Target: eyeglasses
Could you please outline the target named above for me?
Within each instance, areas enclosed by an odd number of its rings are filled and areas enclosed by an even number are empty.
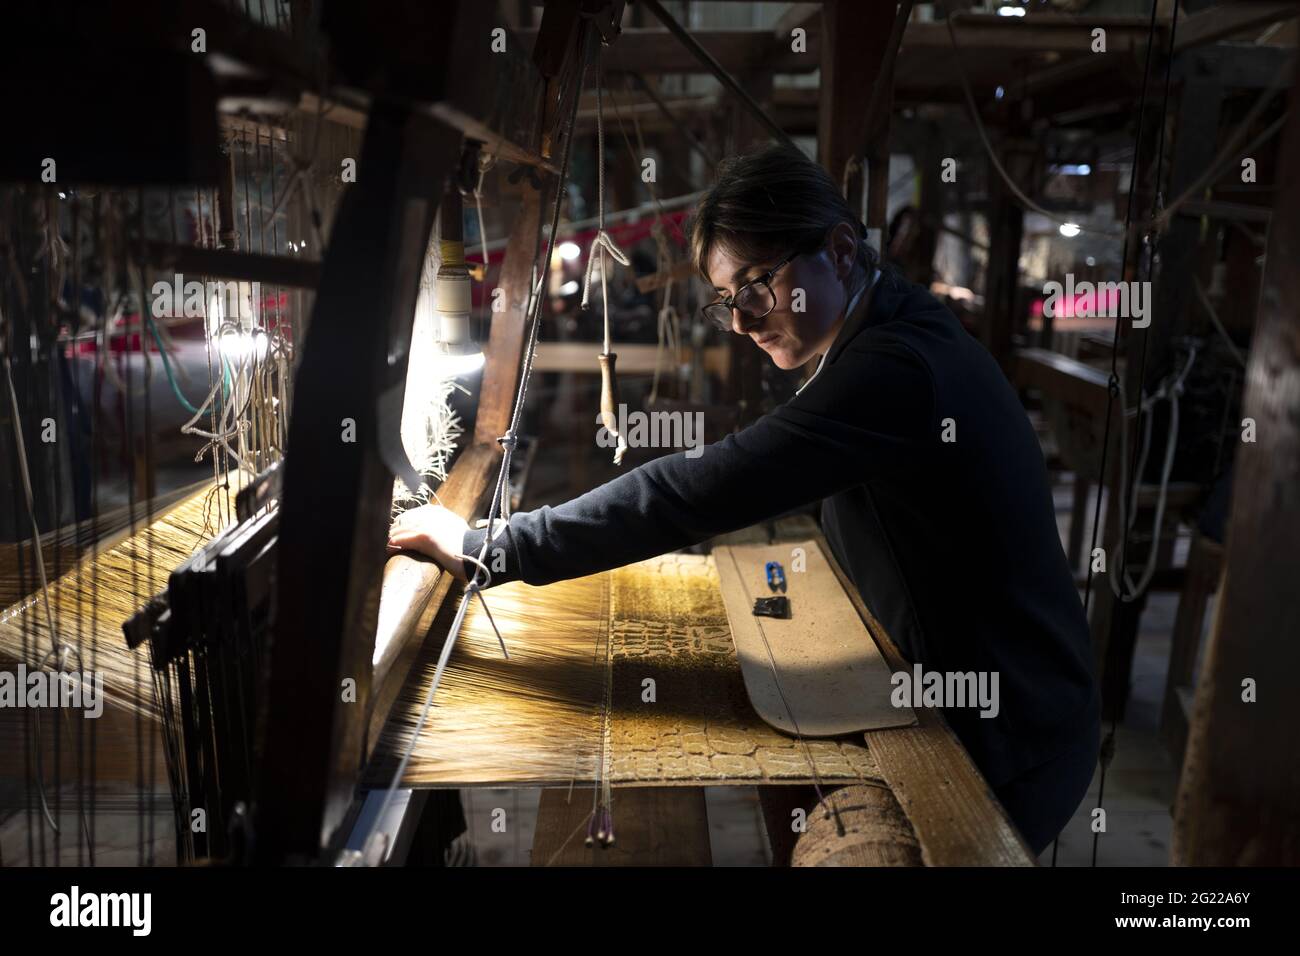
[[[776,306],[776,298],[770,284],[776,273],[801,253],[792,252],[765,273],[741,287],[732,298],[723,297],[718,301],[703,307],[702,312],[706,319],[722,330],[729,330],[732,325],[732,311],[737,310],[750,319],[760,319],[772,312]]]

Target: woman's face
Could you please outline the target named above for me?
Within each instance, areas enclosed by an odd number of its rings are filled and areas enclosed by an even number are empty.
[[[828,350],[842,324],[847,300],[845,281],[852,271],[856,249],[853,228],[845,222],[835,227],[823,248],[815,252],[797,256],[779,269],[770,282],[776,301],[775,308],[763,318],[754,318],[732,309],[732,331],[749,336],[782,369],[794,369]],[[764,274],[788,255],[788,250],[761,262],[741,261],[719,245],[715,245],[708,257],[707,266],[709,279],[719,296],[731,299],[741,287]]]

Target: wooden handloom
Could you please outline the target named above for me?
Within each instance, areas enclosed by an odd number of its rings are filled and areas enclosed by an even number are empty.
[[[480,610],[470,617],[457,658],[441,686],[436,706],[401,780],[402,786],[547,786],[588,785],[606,772],[615,786],[689,786],[813,781],[810,765],[796,738],[769,727],[753,709],[740,672],[712,556],[671,554],[613,571],[539,588],[514,583],[488,592],[494,616],[511,651],[511,661],[502,661],[495,636]],[[396,755],[410,742],[410,714],[417,712],[439,648],[436,637],[425,649],[376,750],[367,780],[385,785]],[[821,780],[838,783],[880,778],[863,740],[845,736],[806,742]],[[609,721],[610,753],[602,752],[605,720]],[[607,680],[612,700],[607,714],[603,706]],[[446,622],[444,613],[435,624],[435,636]],[[646,700],[651,680],[655,698]]]
[[[531,62],[518,64],[511,81],[528,92],[505,105],[470,80],[478,61],[453,38],[488,33],[483,11],[470,2],[451,5],[434,21],[411,2],[396,20],[411,34],[382,74],[349,40],[349,11],[340,4],[325,21],[339,56],[332,85],[367,117],[360,178],[344,195],[323,260],[299,368],[278,515],[274,622],[265,666],[264,709],[249,829],[257,835],[250,863],[335,862],[359,816],[366,792],[388,787],[461,590],[429,560],[382,556],[396,463],[380,437],[392,423],[387,397],[404,383],[417,274],[443,184],[453,173],[467,136],[524,166],[526,182],[498,285],[508,308],[492,317],[475,430],[438,493],[442,503],[471,521],[485,513],[520,371],[544,199],[556,191],[554,153],[571,131],[563,122],[590,47],[615,37],[622,3],[548,3]],[[474,609],[426,728],[398,785],[408,787],[583,785],[600,775],[633,802],[649,790],[671,789],[686,803],[706,784],[849,784],[888,790],[891,826],[912,833],[923,861],[932,865],[1029,863],[1030,855],[941,716],[918,711],[915,724],[822,740],[798,740],[766,726],[750,706],[711,557],[670,554],[636,566],[539,589],[514,584],[486,592],[514,658],[504,662]],[[135,653],[108,691],[113,711],[147,724],[154,716]],[[891,670],[906,664],[832,559],[824,572],[835,576]],[[314,81],[289,58],[275,79],[307,96]],[[170,519],[162,518],[100,559],[129,554]],[[815,528],[805,523],[780,531],[791,540],[813,537],[829,558],[830,550]],[[336,421],[355,419],[359,441],[340,445]],[[107,646],[120,619],[91,637]],[[625,831],[619,854],[637,859]],[[139,781],[142,755],[136,752],[130,773]],[[765,540],[758,530],[730,541]],[[653,679],[654,704],[644,698]]]
[[[712,555],[672,554],[601,574],[539,588],[513,583],[487,592],[513,661],[502,661],[492,629],[474,613],[439,694],[445,709],[435,706],[400,784],[407,787],[548,786],[534,850],[534,863],[608,864],[598,852],[555,841],[555,834],[573,825],[574,801],[561,797],[566,787],[589,785],[602,759],[626,816],[648,813],[659,822],[645,831],[645,856],[624,845],[615,858],[622,863],[687,862],[707,859],[707,847],[662,856],[666,831],[676,840],[700,839],[701,830],[680,815],[704,813],[702,786],[783,784],[864,785],[889,791],[891,814],[873,807],[870,816],[909,833],[926,865],[1026,865],[1033,860],[975,766],[938,713],[918,710],[915,724],[825,740],[807,740],[817,775],[795,739],[766,725],[750,703],[738,663]],[[450,615],[444,607],[381,737],[362,783],[383,786],[405,744]],[[850,599],[891,670],[906,667],[905,661],[831,557],[826,571]],[[605,666],[602,639],[612,643],[610,754],[601,753],[600,689]],[[814,539],[829,556],[824,537],[808,519],[785,519],[772,529],[777,543]],[[768,542],[769,528],[757,527],[715,540],[714,545]],[[654,792],[661,788],[683,790],[670,814]],[[653,705],[642,700],[644,678],[654,678],[659,697]],[[563,701],[554,700],[556,683],[563,685]]]

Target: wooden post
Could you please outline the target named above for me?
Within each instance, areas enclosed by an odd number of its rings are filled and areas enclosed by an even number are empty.
[[[500,289],[505,308],[502,313],[492,313],[483,381],[493,383],[492,390],[481,393],[475,425],[474,444],[490,444],[503,435],[508,427],[518,384],[519,362],[526,330],[526,312],[532,280],[532,269],[538,258],[540,238],[541,191],[525,180],[522,186],[522,204],[513,224],[496,286]],[[489,286],[486,298],[491,301],[493,291]]]
[[[1125,320],[1119,332],[1126,360],[1124,375],[1128,406],[1135,407],[1149,382],[1169,371],[1171,344],[1186,328],[1191,292],[1189,276],[1195,274],[1197,250],[1201,247],[1201,220],[1181,215],[1159,241],[1160,271],[1149,278],[1140,267],[1131,270],[1133,280],[1153,279],[1155,314],[1147,328],[1135,328]],[[1178,196],[1195,181],[1214,158],[1225,83],[1217,75],[1209,76],[1195,51],[1176,66],[1183,79],[1166,198]],[[1126,709],[1133,660],[1147,595],[1129,603],[1116,600],[1105,579],[1099,578],[1091,628],[1100,676],[1104,719],[1122,720]],[[1136,438],[1130,437],[1128,460],[1121,462],[1115,437],[1107,484],[1109,497],[1103,545],[1115,556],[1123,533],[1119,523],[1119,496],[1123,477],[1139,484],[1144,477],[1131,471],[1138,454]],[[1143,156],[1154,160],[1159,127],[1163,117],[1143,116]],[[1139,183],[1131,218],[1137,220],[1150,211],[1152,183]],[[1142,566],[1148,558],[1148,545],[1130,540],[1124,563],[1129,570]],[[1123,570],[1116,561],[1107,573],[1119,575]],[[1156,433],[1152,440],[1158,448],[1165,436]],[[1137,420],[1130,421],[1130,435],[1135,437]],[[1133,261],[1140,263],[1143,255],[1139,249]],[[1139,527],[1149,514],[1139,514]]]
[[[1295,633],[1300,614],[1300,591],[1294,584],[1300,562],[1300,269],[1300,179],[1281,176],[1266,261],[1259,318],[1247,371],[1243,412],[1255,425],[1255,441],[1244,442],[1236,458],[1232,507],[1226,541],[1225,580],[1196,692],[1195,707],[1175,813],[1173,863],[1183,865],[1295,865],[1300,862],[1300,760],[1295,741],[1300,719],[1300,700],[1292,686],[1300,667],[1300,646]],[[1300,73],[1291,94],[1279,171],[1300,166]]]
[[[872,135],[881,130],[867,131],[867,103],[874,84],[884,81],[892,84],[892,76],[880,77],[880,71],[886,56],[896,3],[874,0],[871,4],[827,2],[822,5],[821,76],[818,118],[818,159],[837,183],[845,182],[845,169],[851,160],[859,164],[866,162],[865,145],[876,145],[883,148],[887,164],[888,148],[884,137],[878,145]],[[862,177],[859,171],[848,176],[848,200],[852,208],[860,209],[862,198]],[[887,136],[889,108],[893,100],[891,91],[878,111]]]
[[[990,247],[985,286],[985,304],[983,320],[980,330],[982,343],[1005,370],[1011,358],[1019,285],[1019,260],[1023,234],[1024,212],[990,164],[987,171],[990,201]],[[1029,165],[1023,153],[1007,156],[1005,166],[1012,179],[1020,179]]]
[[[387,174],[364,177],[344,195],[322,269],[322,276],[295,386],[297,412],[289,423],[293,454],[286,459],[281,507],[276,606],[267,693],[266,732],[259,773],[257,854],[264,863],[311,858],[335,838],[352,799],[355,771],[364,749],[364,715],[370,699],[371,665],[376,628],[393,474],[380,458],[378,396],[385,392],[387,376],[405,375],[405,361],[390,370],[387,359],[390,342],[405,359],[423,252],[428,242],[443,177],[454,168],[460,134],[402,110],[375,110],[370,114],[360,163]],[[316,463],[330,462],[330,480],[322,482]],[[379,317],[373,324],[355,321],[363,312]]]
[[[1152,279],[1154,314],[1149,328],[1125,330],[1125,346],[1128,359],[1125,384],[1131,403],[1137,402],[1138,389],[1168,373],[1173,362],[1172,344],[1187,328],[1189,307],[1193,299],[1192,278],[1197,270],[1197,258],[1203,242],[1201,219],[1190,216],[1177,216],[1158,244],[1160,266]],[[1169,183],[1164,192],[1166,202],[1180,195],[1202,175],[1214,158],[1219,144],[1218,129],[1226,87],[1216,75],[1205,75],[1197,63],[1179,64],[1185,79],[1180,96]],[[1144,153],[1154,158],[1158,127],[1153,123],[1148,126]],[[1136,220],[1147,214],[1149,206],[1141,201],[1131,217]],[[1146,381],[1142,381],[1142,352],[1146,352]],[[1164,436],[1157,434],[1152,437],[1158,448]]]

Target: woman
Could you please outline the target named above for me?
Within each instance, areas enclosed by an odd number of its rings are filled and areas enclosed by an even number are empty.
[[[996,716],[981,716],[978,706],[944,708],[946,718],[1036,854],[1046,848],[1077,807],[1091,779],[1098,752],[1099,715],[1085,615],[1060,543],[1043,457],[1023,408],[994,360],[925,289],[878,265],[861,227],[826,172],[795,149],[772,147],[724,163],[691,228],[693,262],[719,296],[705,314],[749,338],[784,370],[821,356],[817,371],[788,403],[692,458],[680,453],[657,459],[563,505],[515,514],[492,543],[493,584],[518,578],[535,585],[590,574],[686,546],[819,500],[825,537],[867,604],[908,658],[928,672],[998,675]],[[390,535],[390,547],[427,553],[463,580],[487,535],[439,506],[404,514]]]

